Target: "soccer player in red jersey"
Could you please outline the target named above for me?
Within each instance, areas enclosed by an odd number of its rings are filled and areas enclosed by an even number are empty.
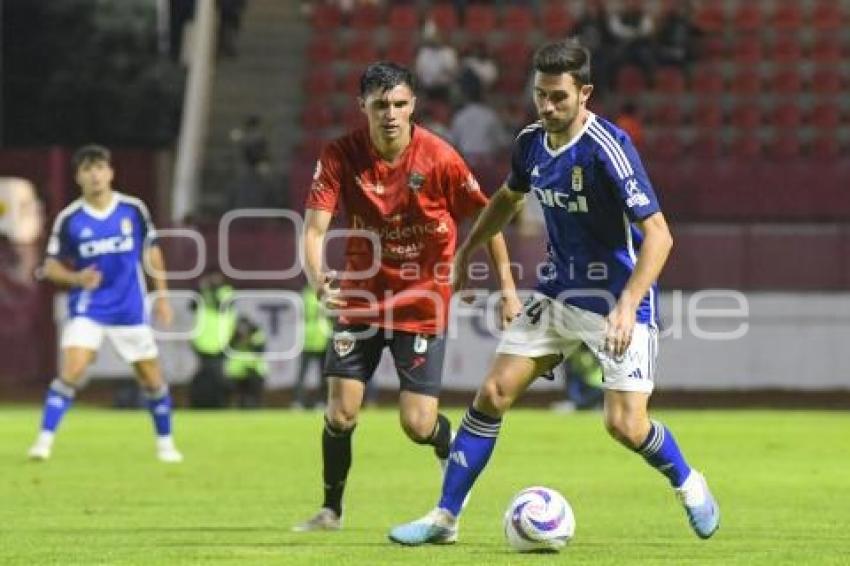
[[[416,101],[411,71],[393,63],[383,62],[370,65],[361,77],[359,102],[369,124],[327,145],[321,153],[307,201],[303,245],[305,274],[322,301],[338,313],[323,372],[328,379],[329,395],[322,440],[324,503],[316,516],[294,527],[295,531],[338,530],[341,526],[343,492],[351,463],[351,441],[366,384],[375,371],[385,347],[390,347],[400,382],[400,414],[403,431],[416,443],[431,445],[444,467],[449,454],[451,424],[438,408],[451,287],[450,271],[456,243],[458,222],[477,215],[487,202],[471,172],[456,151],[438,136],[411,122]],[[339,288],[335,286],[336,275],[323,267],[323,248],[333,215],[343,206],[349,229],[345,245],[345,275],[341,274]],[[510,320],[520,310],[502,234],[491,238],[488,249],[502,285],[502,322]]]

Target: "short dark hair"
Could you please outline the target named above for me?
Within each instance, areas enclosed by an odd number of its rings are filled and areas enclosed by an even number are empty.
[[[402,84],[406,84],[412,91],[415,90],[415,80],[412,72],[407,68],[393,62],[385,61],[381,61],[369,65],[362,74],[360,80],[360,95],[364,97],[370,92],[377,89],[384,92]]]
[[[81,147],[76,150],[73,155],[71,161],[74,172],[78,171],[81,166],[87,162],[105,161],[107,163],[111,163],[111,153],[109,149],[103,146],[95,144],[90,144]]]
[[[533,60],[534,69],[545,74],[556,74],[567,73],[571,75],[579,87],[591,83],[590,69],[591,57],[589,51],[579,43],[573,40],[563,40],[545,44],[536,51]]]

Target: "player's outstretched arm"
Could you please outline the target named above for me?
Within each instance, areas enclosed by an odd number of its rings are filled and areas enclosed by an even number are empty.
[[[102,280],[102,275],[93,265],[78,271],[70,269],[57,259],[50,257],[45,260],[42,272],[45,278],[58,285],[66,287],[82,287],[83,289],[90,290],[97,288]]]
[[[308,283],[316,292],[319,299],[323,301],[328,308],[339,308],[345,306],[345,302],[339,299],[339,290],[332,287],[334,276],[332,272],[326,272],[323,268],[322,262],[324,242],[332,219],[332,213],[325,210],[307,208],[305,215],[304,230],[301,249],[302,263]]]
[[[491,262],[498,276],[502,293],[501,302],[501,327],[505,328],[518,315],[522,308],[521,302],[517,296],[515,282],[511,270],[510,259],[503,233],[499,232],[487,241],[487,247]]]
[[[510,189],[506,186],[502,186],[490,200],[478,217],[466,239],[457,250],[453,273],[455,291],[464,288],[466,282],[468,263],[473,253],[486,242],[495,238],[501,230],[522,207],[525,194]],[[505,247],[503,259],[505,265],[504,271],[500,265],[496,267],[499,273],[500,280],[504,276],[503,271],[510,277],[509,261]],[[491,252],[499,254],[499,250],[491,248]],[[494,256],[494,260],[501,261]],[[498,246],[498,242],[494,243]]]
[[[161,249],[158,245],[150,245],[145,248],[144,257],[144,264],[146,273],[150,279],[157,294],[153,306],[154,314],[160,323],[167,327],[170,326],[173,320],[173,311],[167,297],[168,289],[166,274],[166,268],[164,256]]]
[[[636,318],[636,312],[640,303],[659,276],[668,257],[673,244],[673,239],[665,219],[660,211],[636,223],[644,235],[635,268],[624,289],[614,310],[609,314],[606,347],[608,351],[617,356],[623,355],[628,348]]]

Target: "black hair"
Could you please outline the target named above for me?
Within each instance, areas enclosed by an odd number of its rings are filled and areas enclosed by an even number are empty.
[[[589,51],[575,40],[563,40],[545,44],[536,51],[533,60],[534,69],[545,74],[556,74],[567,73],[571,75],[579,87],[590,83],[590,69],[591,57]]]
[[[90,144],[81,147],[76,150],[73,155],[71,161],[74,172],[78,171],[84,163],[91,162],[103,161],[107,163],[111,163],[111,153],[109,149],[103,146],[95,144]]]
[[[363,97],[374,90],[379,89],[382,93],[402,84],[406,84],[412,91],[415,90],[415,80],[412,72],[407,68],[393,62],[385,61],[381,61],[369,65],[362,74],[360,80],[360,95]]]

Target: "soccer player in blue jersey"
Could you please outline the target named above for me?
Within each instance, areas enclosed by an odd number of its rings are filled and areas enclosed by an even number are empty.
[[[153,304],[154,313],[162,324],[170,325],[174,314],[165,295],[167,288],[163,255],[156,243],[156,234],[149,212],[141,200],[113,191],[112,182],[114,174],[108,149],[93,144],[78,149],[72,159],[76,181],[83,195],[60,212],[55,221],[48,245],[44,269],[44,276],[56,284],[69,288],[69,318],[62,332],[60,373],[51,383],[45,399],[40,434],[28,454],[32,460],[47,460],[50,456],[56,431],[62,418],[70,407],[87,369],[94,360],[104,338],[108,338],[122,358],[132,366],[143,389],[155,428],[157,457],[163,462],[181,462],[182,456],[175,446],[171,433],[171,398],[158,361],[158,351],[145,309],[146,291],[143,264],[151,268],[150,278],[159,294]]]
[[[546,44],[534,54],[534,100],[540,120],[521,131],[514,144],[511,171],[504,185],[490,201],[455,258],[456,287],[462,289],[471,253],[512,219],[529,192],[542,203],[548,235],[548,260],[534,295],[503,336],[491,368],[465,416],[450,450],[450,460],[437,507],[423,518],[391,529],[390,539],[401,544],[450,543],[457,540],[459,516],[463,502],[494,449],[504,413],[537,377],[546,373],[584,342],[597,356],[604,370],[604,424],[613,438],[642,457],[667,478],[683,504],[693,530],[701,538],[709,538],[719,526],[719,508],[702,475],[688,464],[668,427],[648,417],[647,405],[653,386],[657,345],[657,281],[673,242],[652,187],[631,140],[622,130],[585,108],[592,91],[589,53],[571,41]]]

